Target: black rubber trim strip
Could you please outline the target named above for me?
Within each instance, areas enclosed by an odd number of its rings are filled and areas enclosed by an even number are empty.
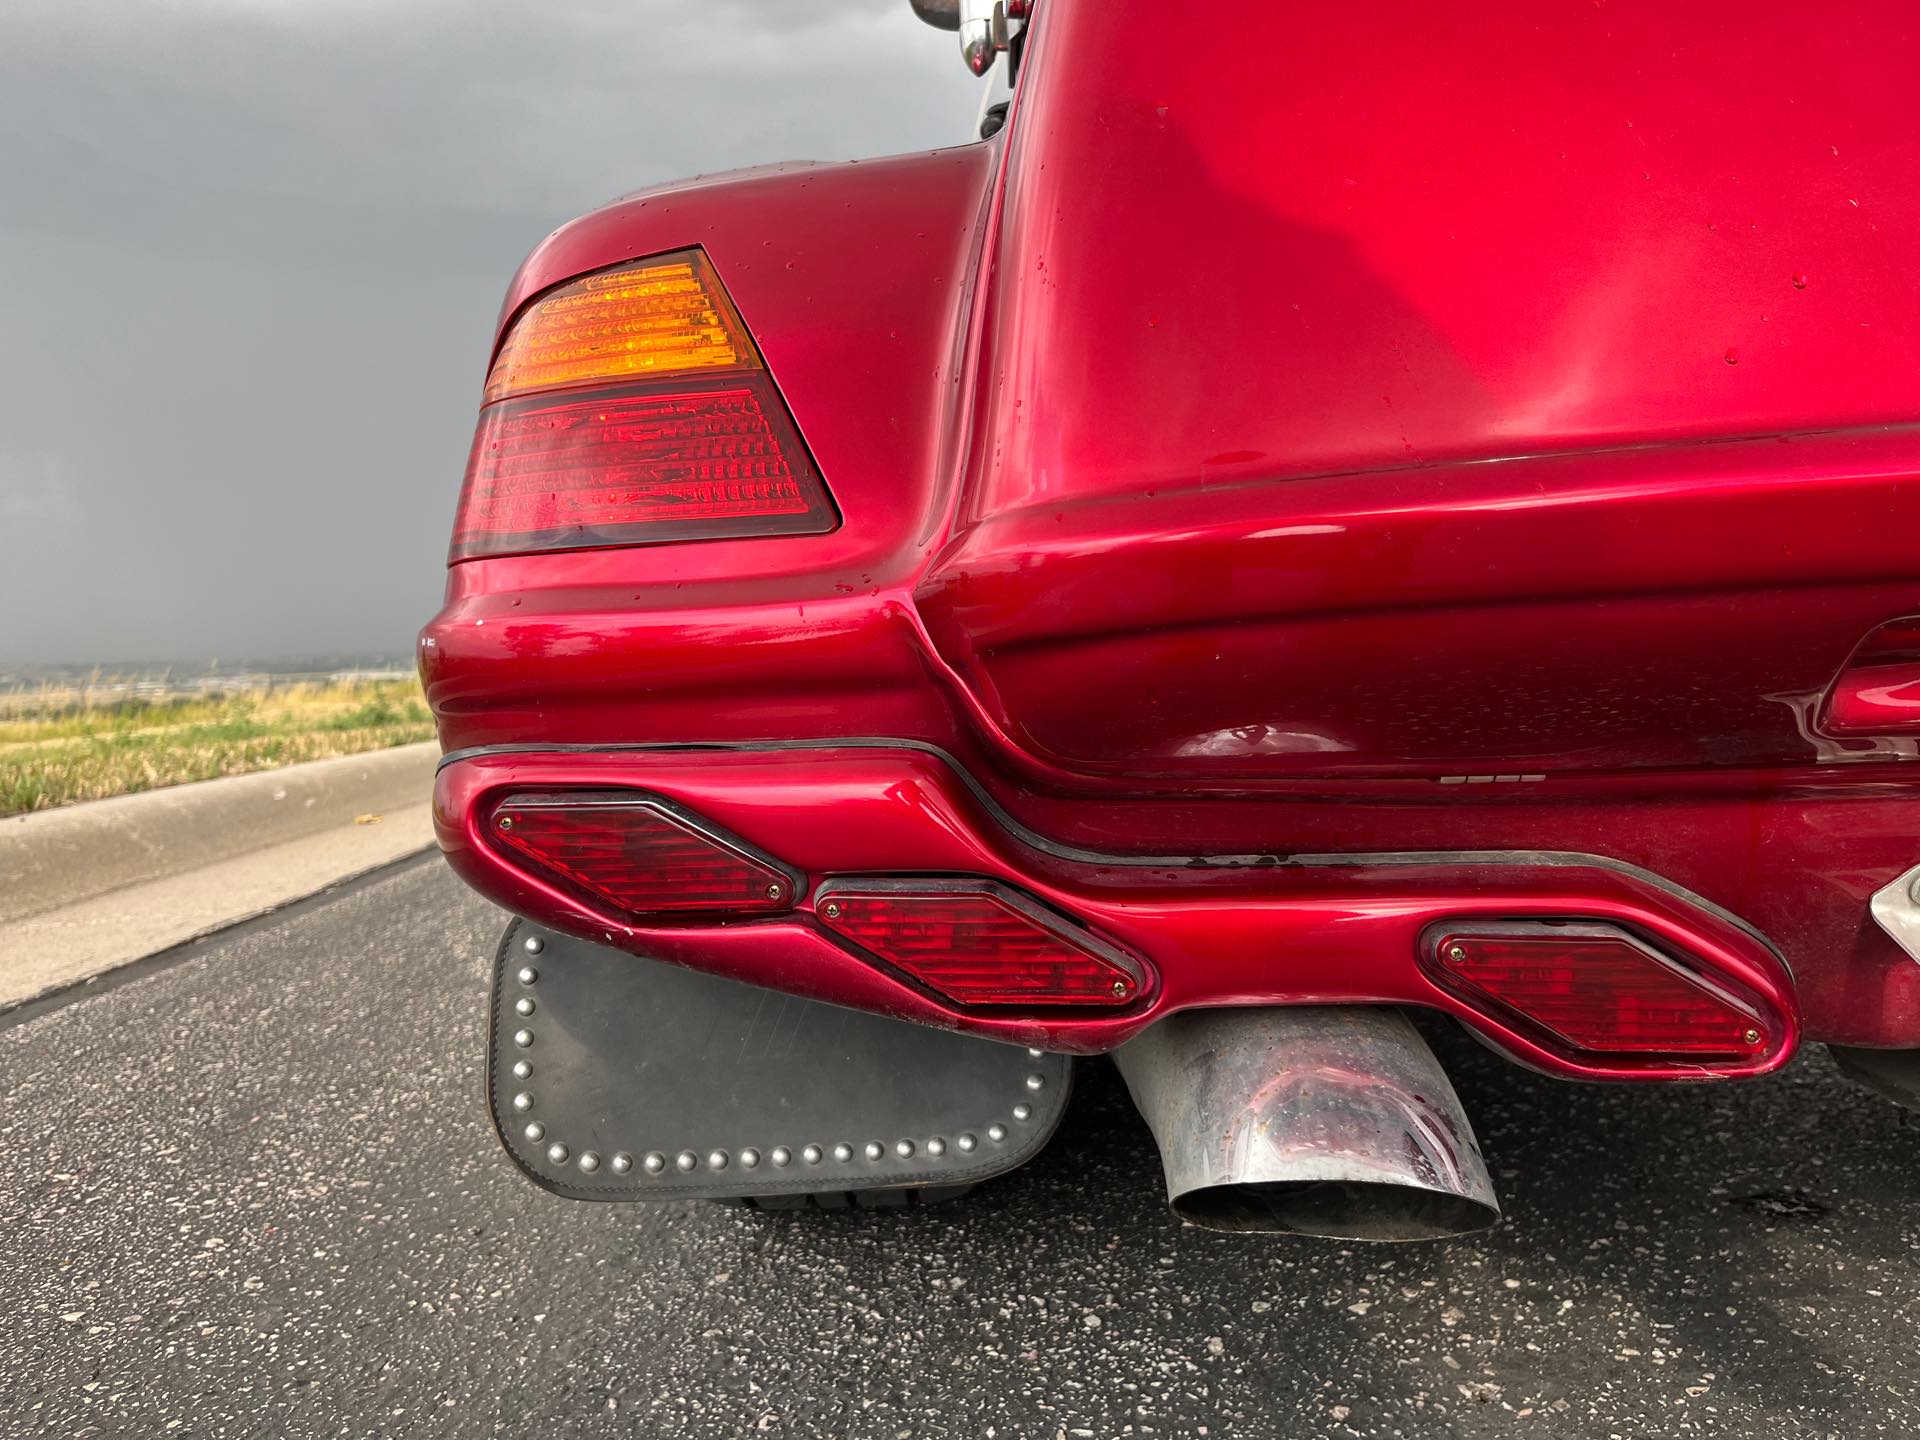
[[[1500,851],[1415,851],[1194,856],[1135,856],[1080,848],[1056,842],[1030,829],[1005,810],[953,755],[928,742],[906,739],[865,737],[836,739],[740,742],[518,743],[472,747],[444,754],[437,768],[476,758],[513,754],[736,753],[798,752],[861,749],[912,751],[937,758],[1009,835],[1028,848],[1074,864],[1147,868],[1325,868],[1412,865],[1503,868],[1524,867],[1597,868],[1640,881],[1734,926],[1768,950],[1792,974],[1783,955],[1762,932],[1733,912],[1655,872],[1619,859],[1579,852],[1528,850]]]

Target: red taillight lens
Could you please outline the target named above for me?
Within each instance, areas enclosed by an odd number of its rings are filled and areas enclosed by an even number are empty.
[[[884,960],[960,1006],[1117,1006],[1130,1004],[1139,992],[1143,975],[1136,962],[1010,888],[990,881],[841,881],[822,888],[813,905],[823,924],[861,949]]]
[[[488,824],[492,840],[534,872],[547,874],[623,912],[637,916],[695,913],[754,913],[789,909],[798,888],[796,878],[724,837],[705,830],[652,800],[624,795],[581,793],[511,796],[494,807]]]
[[[545,396],[497,403],[482,413],[452,546],[455,559],[518,551],[741,536],[825,532],[837,519],[814,470],[763,374],[700,390],[625,387],[584,398]]]
[[[1544,1029],[1565,1045],[1581,1052],[1638,1056],[1751,1057],[1770,1045],[1769,1027],[1755,1007],[1715,980],[1694,972],[1630,935],[1606,925],[1515,924],[1446,930],[1432,942],[1428,963],[1444,985],[1474,1002],[1491,1001],[1494,1008]]]
[[[451,560],[536,551],[735,537],[825,533],[838,525],[838,514],[757,349],[701,251],[686,251],[583,277],[546,293],[513,321],[490,374],[455,526]]]

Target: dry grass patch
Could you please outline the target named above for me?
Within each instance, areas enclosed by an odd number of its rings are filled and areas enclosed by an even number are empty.
[[[39,703],[16,696],[0,715],[0,815],[400,745],[433,738],[433,725],[416,683],[409,679],[327,683],[301,682],[236,694],[96,703],[68,694],[46,696]]]

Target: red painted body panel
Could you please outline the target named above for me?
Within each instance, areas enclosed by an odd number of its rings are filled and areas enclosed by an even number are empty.
[[[1469,13],[1194,0],[1174,45],[1141,47],[1122,0],[1045,0],[1008,128],[993,143],[860,165],[770,168],[631,197],[559,230],[527,261],[501,315],[587,269],[701,245],[756,339],[846,520],[834,534],[505,557],[453,565],[445,607],[422,635],[421,668],[447,749],[892,738],[941,746],[1014,822],[1057,844],[1132,856],[1554,850],[1641,866],[1756,928],[1785,961],[1808,1035],[1860,1045],[1920,1045],[1920,969],[1867,919],[1867,896],[1920,859],[1920,749],[1899,677],[1845,671],[1867,633],[1920,607],[1920,172],[1907,108],[1920,86],[1920,45],[1896,6],[1842,6],[1813,25],[1783,6],[1487,5]],[[1395,923],[1285,931],[1311,963],[1247,979],[1285,904],[1132,877],[1113,935],[1144,909],[1182,908],[1178,944],[1160,937],[1156,1006],[1333,998],[1430,1003],[1403,935],[1485,882],[1431,861],[1366,870],[1368,904],[1406,903]],[[678,797],[815,874],[861,869],[873,804],[822,758],[783,761],[777,786],[667,750],[613,763],[613,777]],[[784,923],[622,937],[648,952],[897,1013],[911,1005]],[[553,923],[587,924],[462,849],[471,761],[442,779],[443,838],[470,879]],[[1087,898],[974,816],[942,864],[981,863],[1042,893]],[[1047,1043],[1098,1049],[1123,1022],[1053,1021]],[[917,770],[894,804],[937,793]]]

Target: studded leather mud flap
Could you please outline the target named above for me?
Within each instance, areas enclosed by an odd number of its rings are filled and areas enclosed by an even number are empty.
[[[1064,1110],[1071,1079],[1071,1059],[843,1009],[640,958],[515,920],[501,941],[493,982],[489,1091],[495,1123],[514,1160],[541,1186],[568,1197],[604,1200],[762,1197],[969,1185],[1015,1168],[1042,1149]]]

